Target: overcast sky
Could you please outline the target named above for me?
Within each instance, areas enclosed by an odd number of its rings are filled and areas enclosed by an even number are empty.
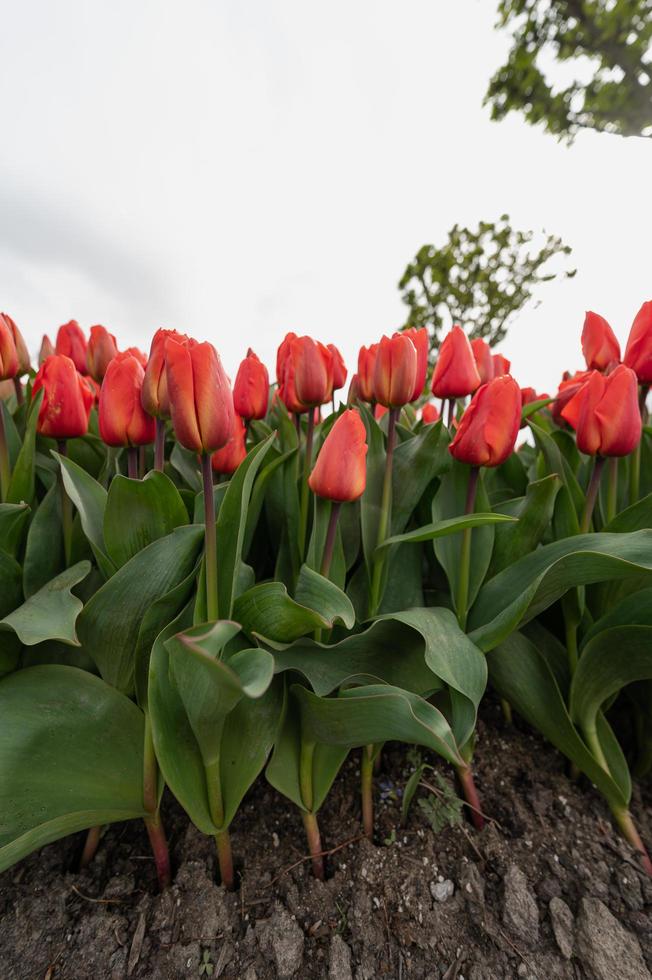
[[[502,346],[520,383],[553,389],[563,369],[582,366],[579,337],[586,308],[606,316],[623,342],[639,304],[652,297],[652,142],[586,133],[570,149],[513,117],[493,124],[482,101],[488,80],[508,49],[508,38],[494,30],[495,0],[332,0],[328,4],[299,0],[26,0],[6,8],[0,40],[0,81],[3,97],[0,185],[0,307],[13,315],[35,351],[42,335],[73,316],[85,327],[101,322],[115,332],[122,347],[134,342],[147,349],[153,329],[166,325],[214,341],[231,373],[250,344],[272,366],[277,343],[290,328],[339,344],[351,365],[359,346],[395,329],[405,319],[396,281],[421,244],[443,242],[453,223],[472,224],[509,212],[515,226],[558,233],[574,250],[577,277],[540,287],[541,306],[525,310]]]

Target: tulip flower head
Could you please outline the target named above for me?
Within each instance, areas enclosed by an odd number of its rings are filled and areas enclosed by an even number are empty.
[[[476,338],[470,341],[481,384],[484,384],[493,379],[494,375],[494,365],[490,347],[483,338]]]
[[[86,353],[86,362],[87,372],[96,382],[101,383],[105,375],[108,365],[118,352],[116,338],[104,327],[100,325],[90,327],[90,335]]]
[[[277,384],[281,387],[283,380],[286,361],[290,354],[290,348],[292,341],[297,339],[297,334],[291,331],[287,333],[277,350],[276,367],[276,374]]]
[[[433,394],[440,398],[454,399],[468,395],[477,389],[480,384],[480,378],[472,348],[466,335],[460,326],[454,326],[444,339],[441,345],[436,363],[431,386]]]
[[[429,341],[427,328],[424,327],[419,329],[415,328],[406,329],[402,331],[403,336],[409,337],[415,347],[417,354],[417,370],[413,395],[410,401],[415,401],[420,397],[423,392],[426,380],[428,365]]]
[[[19,377],[29,372],[31,366],[29,353],[25,342],[21,332],[12,317],[8,314],[4,313],[0,313],[0,319],[4,321],[12,334],[16,350],[18,361],[18,369],[15,375]]]
[[[494,354],[492,357],[494,372],[494,378],[503,375],[509,375],[511,370],[511,361],[502,354]]]
[[[501,465],[513,451],[518,433],[521,417],[521,392],[515,380],[510,375],[503,375],[492,380],[477,390],[459,423],[455,436],[449,446],[449,451],[458,461],[475,466],[495,467]]]
[[[641,438],[642,426],[638,400],[638,388],[637,377],[633,370],[624,365],[620,365],[610,374],[604,375],[597,371],[591,372],[588,378],[563,409],[562,416],[575,430],[578,449],[588,455],[615,456],[626,456],[635,449]]]
[[[583,352],[588,369],[603,371],[615,363],[620,362],[620,346],[611,327],[605,318],[594,312],[587,311],[585,317],[581,340]]]
[[[19,361],[13,334],[12,330],[4,317],[0,317],[0,380],[9,380],[16,377],[19,369]]]
[[[290,358],[294,371],[294,384],[297,398],[299,402],[308,407],[316,407],[331,400],[333,389],[333,357],[330,351],[320,343],[307,336],[302,336],[293,340],[290,345]],[[288,362],[286,362],[286,373],[288,369]]]
[[[78,372],[84,376],[87,372],[86,356],[87,342],[84,333],[76,320],[72,320],[58,328],[55,350],[56,354],[68,356],[73,362]]]
[[[46,358],[55,354],[55,348],[47,334],[44,334],[42,340],[38,356],[38,367],[42,365]]]
[[[333,344],[326,345],[332,356],[333,386],[333,391],[343,389],[347,376],[347,369],[341,353],[337,347]]]
[[[232,475],[246,456],[246,429],[241,417],[238,413],[234,413],[234,425],[233,432],[227,443],[211,455],[211,462],[214,472],[224,475]]]
[[[85,435],[87,431],[89,418],[94,399],[92,390],[78,372],[72,359],[64,355],[54,354],[45,359],[36,375],[32,391],[32,398],[42,389],[43,396],[37,421],[37,431],[44,436],[59,439],[73,438]]]
[[[424,424],[433,424],[439,421],[440,417],[440,414],[437,408],[434,404],[429,402],[422,407],[421,414],[421,418]]]
[[[623,360],[624,364],[636,372],[639,383],[647,385],[652,384],[652,301],[646,301],[641,307],[634,320],[629,336]]]
[[[225,445],[233,431],[233,399],[229,383],[216,350],[211,343],[173,337],[167,337],[165,344],[165,362],[170,410],[176,438],[185,448],[198,453],[211,453]]]
[[[325,440],[309,479],[310,489],[318,496],[336,502],[347,502],[356,500],[363,494],[366,484],[366,457],[367,451],[365,426],[356,409],[347,409],[338,417]]]
[[[374,375],[375,365],[379,344],[373,344],[369,347],[361,346],[358,356],[358,368],[357,373],[359,398],[363,401],[370,403],[374,401]]]
[[[150,354],[145,367],[145,375],[142,392],[142,401],[143,407],[147,413],[156,418],[163,419],[169,418],[170,414],[165,357],[165,345],[168,338],[177,339],[180,343],[188,339],[185,335],[173,330],[161,328],[157,330],[153,337],[150,349]]]
[[[233,388],[233,398],[235,411],[238,416],[247,420],[264,418],[267,412],[269,397],[269,378],[267,369],[250,347],[245,358],[240,364]]]
[[[141,362],[130,350],[118,354],[109,362],[100,391],[99,408],[99,424],[100,436],[107,445],[114,446],[132,447],[153,443],[155,436],[155,421],[142,407],[142,389],[144,378],[144,370]]]
[[[374,366],[373,385],[374,401],[388,408],[399,408],[409,403],[412,399],[416,383],[418,358],[416,349],[411,339],[402,332],[389,338],[384,335],[378,346]]]

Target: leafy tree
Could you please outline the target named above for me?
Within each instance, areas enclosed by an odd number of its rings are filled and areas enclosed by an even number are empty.
[[[579,129],[587,128],[625,136],[652,136],[652,0],[500,0],[498,27],[511,29],[513,43],[506,62],[491,79],[485,100],[491,107],[491,118],[500,120],[513,110],[522,112],[529,124],[543,123],[546,130],[571,141]],[[556,62],[569,62],[575,78],[567,87],[557,88],[543,69],[543,63],[550,64],[550,55]]]
[[[462,324],[471,338],[482,337],[491,345],[498,343],[506,334],[510,319],[526,305],[539,283],[553,280],[560,272],[544,270],[544,266],[556,255],[569,255],[572,249],[555,236],[546,236],[540,251],[530,251],[528,247],[534,237],[532,232],[516,231],[509,225],[509,215],[502,215],[497,222],[481,222],[476,230],[455,226],[450,230],[447,243],[438,249],[433,245],[423,245],[406,269],[399,283],[403,301],[410,309],[405,327],[428,327],[431,332],[433,350],[438,347],[442,330],[446,331],[455,323]],[[575,270],[568,270],[563,274],[569,278],[575,274]]]

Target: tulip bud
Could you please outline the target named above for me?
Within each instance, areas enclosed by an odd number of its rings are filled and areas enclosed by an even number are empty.
[[[1,313],[0,318],[4,320],[11,332],[14,340],[18,362],[18,368],[16,376],[21,376],[29,372],[31,366],[29,353],[23,337],[18,327],[15,322],[9,314]]]
[[[526,405],[538,401],[550,398],[546,393],[538,394],[534,388],[530,387],[521,388],[521,405],[522,409]],[[523,418],[520,425],[521,430],[527,425],[527,421]]]
[[[456,434],[449,446],[450,453],[459,461],[474,466],[498,467],[509,457],[514,448],[521,420],[521,392],[516,382],[510,375],[503,375],[492,380],[477,390],[459,422]]]
[[[101,438],[107,445],[129,447],[145,445],[153,442],[155,437],[155,423],[153,418],[143,410],[141,398],[144,375],[144,370],[138,358],[126,351],[117,354],[109,363],[101,386],[99,404],[99,429]]]
[[[246,456],[246,429],[239,414],[234,413],[234,426],[233,431],[227,443],[211,455],[212,468],[217,473],[225,475],[232,475]]]
[[[118,352],[116,338],[104,326],[95,325],[90,328],[90,335],[86,353],[86,365],[88,374],[97,382],[101,383],[105,375],[108,365]]]
[[[298,397],[296,390],[295,379],[295,364],[293,359],[289,353],[284,358],[282,362],[282,379],[277,390],[278,396],[290,413],[299,414],[309,411],[309,406],[305,405]]]
[[[476,338],[470,341],[481,385],[493,379],[494,375],[494,365],[490,346],[481,338]]]
[[[581,340],[583,353],[589,370],[594,369],[604,372],[611,364],[620,362],[620,347],[611,327],[605,318],[591,311],[586,311]]]
[[[480,378],[471,346],[467,337],[461,327],[456,324],[447,335],[441,345],[436,363],[431,386],[433,394],[440,398],[449,398],[453,399],[471,394],[480,384]]]
[[[374,401],[389,408],[401,407],[411,401],[415,386],[417,371],[417,352],[410,338],[402,334],[396,334],[390,338],[383,336],[378,347],[375,360],[373,382]]]
[[[440,417],[440,413],[435,405],[431,403],[427,403],[422,407],[421,414],[421,418],[424,424],[433,424],[439,421]]]
[[[331,399],[333,390],[333,380],[332,353],[323,345],[307,336],[302,336],[292,341],[290,345],[290,356],[294,369],[294,384],[298,401],[309,407],[317,406],[326,403]]]
[[[76,320],[71,320],[59,328],[57,335],[55,350],[56,354],[68,356],[73,362],[78,372],[83,375],[87,373],[86,358],[87,343],[84,334]]]
[[[38,366],[40,367],[46,359],[46,358],[55,354],[55,348],[47,334],[44,334],[42,340],[38,358]]]
[[[509,375],[511,368],[511,361],[501,354],[494,354],[492,357],[494,372],[494,377],[498,377],[502,375]]]
[[[145,372],[148,362],[148,358],[144,351],[134,346],[133,346],[126,349],[125,352],[130,354],[136,358]]]
[[[165,358],[170,409],[176,438],[185,448],[198,453],[211,453],[225,445],[233,432],[233,399],[229,383],[216,350],[210,342],[199,343],[194,340],[168,337],[165,344]]]
[[[379,344],[373,344],[368,347],[361,346],[358,356],[358,368],[357,372],[358,384],[358,396],[362,401],[369,402],[374,402],[374,397],[373,382],[375,365]]]
[[[354,405],[359,401],[363,401],[361,394],[358,374],[356,373],[352,376],[347,397],[347,405],[350,406]]]
[[[429,341],[427,328],[411,328],[401,331],[402,335],[409,337],[415,347],[417,354],[417,370],[413,395],[410,401],[415,401],[421,396],[425,385],[428,365]]]
[[[634,450],[640,441],[642,428],[638,397],[638,384],[634,371],[624,365],[619,365],[610,375],[603,375],[597,371],[592,371],[587,380],[563,409],[562,416],[575,430],[578,449],[587,455],[616,456],[625,456]]]
[[[641,307],[634,320],[629,336],[623,360],[624,364],[636,372],[639,383],[648,385],[652,384],[652,301],[646,301]]]
[[[80,437],[86,434],[93,401],[92,391],[77,371],[71,358],[57,354],[47,357],[37,372],[32,390],[32,399],[42,388],[44,392],[37,421],[37,431],[44,436],[60,439]]]
[[[363,494],[366,484],[366,457],[367,451],[365,426],[356,410],[350,409],[344,411],[336,420],[324,442],[308,482],[311,490],[320,497],[338,502],[354,501]]]
[[[581,387],[588,378],[591,372],[586,371],[578,371],[571,376],[569,372],[565,372],[562,380],[559,386],[555,400],[552,404],[551,409],[552,416],[556,424],[561,426],[563,422],[563,409]]]
[[[0,380],[8,380],[13,379],[17,375],[19,367],[18,355],[12,331],[4,317],[0,316]]]
[[[234,409],[238,416],[247,420],[264,418],[267,412],[269,397],[269,376],[266,368],[253,351],[249,349],[246,357],[241,363],[234,383],[233,392]]]
[[[145,376],[142,389],[142,405],[146,412],[153,417],[163,419],[169,418],[170,413],[166,369],[165,364],[165,345],[168,338],[176,338],[180,343],[188,339],[186,335],[177,333],[178,331],[160,328],[156,332],[152,340],[149,358],[145,367]]]
[[[339,390],[344,387],[348,372],[342,355],[338,348],[333,344],[328,344],[327,347],[332,356],[333,384],[333,390]]]
[[[283,381],[285,365],[287,359],[290,355],[290,349],[292,341],[297,339],[297,335],[293,332],[288,332],[278,348],[276,362],[276,377],[278,386],[282,385]]]

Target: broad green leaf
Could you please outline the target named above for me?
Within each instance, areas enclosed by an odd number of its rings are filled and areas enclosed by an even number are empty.
[[[488,574],[491,577],[520,558],[532,552],[539,544],[550,524],[553,516],[555,500],[560,487],[559,477],[551,475],[529,484],[525,496],[514,502],[515,506],[507,512],[519,520],[515,523],[496,528],[493,554]],[[500,511],[506,511],[505,505],[497,505]]]
[[[50,580],[56,576],[65,566],[64,548],[61,521],[61,497],[59,484],[55,483],[50,488],[36,510],[28,530],[23,567],[23,587],[26,598],[31,596]]]
[[[328,579],[304,564],[300,571],[295,592],[295,600],[301,604],[317,611],[330,627],[340,621],[348,630],[354,627],[355,616],[352,604],[344,592]]]
[[[382,548],[401,543],[418,542],[423,542],[461,532],[466,528],[470,528],[496,524],[514,524],[518,518],[498,513],[473,513],[475,514],[457,517],[432,523],[402,534],[394,535],[386,540],[380,547]]]
[[[38,414],[43,396],[43,392],[39,391],[29,405],[26,427],[21,448],[13,468],[7,499],[8,503],[32,502],[35,491],[35,455],[36,429]]]
[[[91,567],[89,562],[82,561],[63,572],[49,582],[12,612],[0,621],[0,630],[11,629],[25,646],[31,646],[51,639],[78,646],[79,642],[75,630],[75,624],[84,604],[70,591],[88,575]]]
[[[371,413],[363,406],[359,411],[365,425],[368,450],[366,461],[366,487],[360,501],[361,537],[368,579],[371,580],[373,559],[378,543],[378,533],[381,509],[382,489],[385,467],[386,455],[384,434]]]
[[[610,522],[603,527],[603,531],[619,533],[630,532],[652,527],[652,492],[642,499],[618,513]]]
[[[423,550],[418,543],[405,543],[397,545],[384,569],[382,598],[377,614],[391,614],[397,611],[424,606],[423,585]],[[363,615],[367,617],[367,608]]]
[[[0,550],[12,557],[16,557],[22,538],[25,525],[30,512],[30,506],[25,504],[2,503],[0,507]]]
[[[19,671],[0,681],[0,812],[0,870],[6,869],[26,855],[52,841],[90,827],[144,816],[142,800],[144,717],[135,705],[95,676],[68,666],[38,666]]]
[[[107,555],[103,532],[103,524],[108,492],[91,476],[76,463],[57,453],[51,452],[59,464],[66,492],[72,501],[79,514],[84,532],[92,548],[99,567],[107,579],[115,572],[115,567]]]
[[[14,558],[3,551],[0,551],[0,615],[7,615],[21,605],[23,598],[21,565]]]
[[[392,507],[391,532],[395,535],[402,533],[425,490],[434,478],[447,473],[451,466],[452,459],[448,451],[448,434],[441,421],[435,424],[426,426],[419,432],[397,446],[394,453],[392,477],[393,494]]]
[[[85,649],[94,660],[104,680],[127,695],[134,691],[135,658],[141,623],[150,606],[185,580],[196,566],[203,539],[203,529],[197,524],[178,528],[169,535],[154,542],[138,553],[117,571],[93,596],[85,606],[78,622],[79,637]]]
[[[172,482],[164,473],[153,470],[142,480],[133,480],[121,475],[115,477],[110,484],[103,520],[103,535],[108,556],[116,568],[120,568],[132,557],[152,542],[169,534],[177,527],[188,524],[187,512],[178,491]]]
[[[625,597],[607,613],[595,622],[582,638],[581,650],[591,640],[599,634],[614,627],[634,625],[652,626],[652,588],[645,588]]]
[[[538,448],[544,457],[548,474],[556,474],[567,488],[575,511],[577,515],[581,514],[584,503],[584,495],[571,465],[553,437],[529,417],[528,422]]]
[[[249,551],[272,477],[277,470],[293,459],[297,452],[296,447],[283,454],[280,454],[262,467],[254,483],[247,515],[245,536],[242,553],[246,557]]]
[[[188,487],[196,493],[202,491],[202,480],[198,461],[197,454],[185,449],[177,442],[175,442],[170,455],[170,463],[173,468],[182,478]]]

